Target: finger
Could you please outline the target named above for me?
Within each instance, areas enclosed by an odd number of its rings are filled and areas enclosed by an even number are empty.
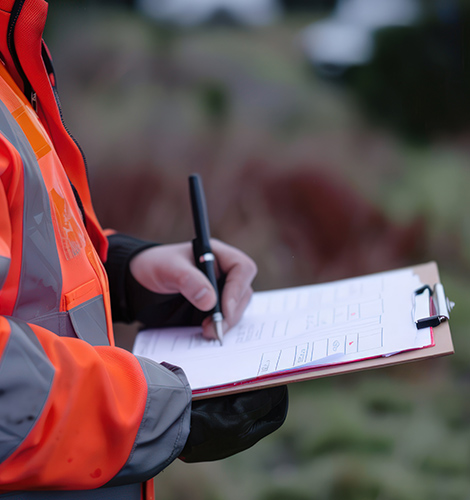
[[[237,303],[234,309],[224,315],[224,332],[236,325],[240,320],[245,310],[251,299],[253,292],[252,288],[250,287],[245,290],[245,292]]]
[[[204,319],[202,323],[202,327],[203,331],[202,330],[203,337],[209,340],[218,340],[218,338],[215,327],[214,323],[211,316],[209,316]],[[224,332],[226,331],[224,328]]]
[[[252,288],[250,286],[237,304],[237,306],[234,310],[231,315],[224,315],[223,325],[223,329],[224,333],[225,333],[238,323],[242,317],[243,313],[251,299],[253,292]],[[203,336],[208,339],[218,339],[216,332],[214,323],[211,316],[207,316],[202,323],[203,331]]]
[[[212,247],[221,271],[226,274],[226,278],[222,298],[222,308],[224,315],[232,316],[238,307],[238,303],[249,289],[251,289],[251,284],[257,273],[257,267],[254,261],[243,252],[235,248],[216,240],[211,240]]]

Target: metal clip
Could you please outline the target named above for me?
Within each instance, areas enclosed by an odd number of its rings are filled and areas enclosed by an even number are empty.
[[[450,312],[456,304],[446,297],[442,283],[436,283],[433,290],[428,284],[415,291],[414,298],[413,319],[418,329],[437,326],[445,320],[449,320]]]

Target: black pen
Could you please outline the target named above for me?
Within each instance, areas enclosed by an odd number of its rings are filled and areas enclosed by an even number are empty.
[[[215,272],[215,258],[210,245],[210,232],[205,197],[201,179],[199,175],[194,174],[189,177],[189,182],[192,211],[195,229],[196,237],[193,241],[193,252],[196,265],[207,277],[211,283],[216,293],[217,299],[216,305],[212,311],[212,317],[217,337],[222,346],[223,340],[223,316],[221,310],[220,299]]]

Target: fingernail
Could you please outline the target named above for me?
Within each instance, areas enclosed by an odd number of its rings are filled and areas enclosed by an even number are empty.
[[[209,293],[209,290],[207,288],[203,288],[197,293],[195,297],[194,296],[195,301],[199,301],[198,302],[205,296]]]
[[[226,316],[230,317],[233,315],[236,305],[236,300],[233,298],[227,302],[227,311]]]

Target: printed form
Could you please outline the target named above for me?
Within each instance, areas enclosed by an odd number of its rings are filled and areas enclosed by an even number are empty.
[[[300,370],[382,356],[433,345],[431,328],[417,330],[412,315],[414,291],[423,285],[410,268],[328,283],[255,293],[240,322],[225,334],[223,347],[216,341],[203,339],[200,327],[147,330],[138,333],[134,347],[134,354],[147,357],[159,362],[165,361],[183,368],[193,390],[222,386],[290,370]]]

